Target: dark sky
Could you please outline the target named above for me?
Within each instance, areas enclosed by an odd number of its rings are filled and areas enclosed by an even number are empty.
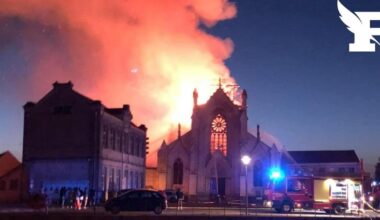
[[[353,40],[353,35],[340,20],[336,0],[242,0],[236,2],[238,14],[236,19],[220,23],[211,31],[220,36],[232,38],[235,45],[234,53],[227,63],[238,84],[247,89],[249,98],[250,127],[254,127],[258,122],[264,130],[273,134],[290,150],[337,149],[355,149],[360,157],[364,158],[367,168],[372,169],[380,154],[380,116],[380,46],[377,53],[348,53],[348,46]],[[380,11],[380,0],[340,0],[351,11]]]
[[[380,154],[380,116],[380,94],[379,90],[380,80],[380,46],[377,46],[378,53],[348,53],[348,44],[353,41],[353,35],[339,19],[336,0],[241,0],[236,2],[238,14],[235,19],[221,22],[208,31],[218,36],[231,38],[235,45],[233,53],[227,64],[233,76],[241,87],[247,89],[249,100],[249,127],[255,127],[259,123],[263,130],[274,135],[290,150],[341,149],[355,149],[360,157],[364,159],[368,169],[372,170]],[[21,154],[23,120],[22,104],[26,101],[15,94],[11,94],[12,88],[24,86],[11,79],[26,77],[22,65],[17,67],[18,72],[10,72],[18,63],[12,62],[20,56],[17,47],[9,47],[3,44],[0,48],[0,151],[11,149],[19,158]],[[380,0],[340,0],[351,11],[380,11]]]

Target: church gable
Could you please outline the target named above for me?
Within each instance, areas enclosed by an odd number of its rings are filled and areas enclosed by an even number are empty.
[[[234,111],[239,110],[239,106],[235,105],[233,102],[227,95],[222,88],[218,88],[210,98],[205,105],[206,108],[221,108],[226,110],[227,111]]]

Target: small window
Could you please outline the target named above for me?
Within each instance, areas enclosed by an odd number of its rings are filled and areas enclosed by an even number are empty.
[[[64,105],[60,105],[62,106],[55,106],[53,112],[55,114],[71,114],[71,112],[72,106]]]
[[[13,191],[18,189],[18,180],[16,179],[12,179],[10,182],[10,184],[9,189]]]
[[[352,167],[349,168],[349,173],[353,174],[354,172],[355,174],[355,169]]]
[[[305,190],[305,185],[303,181],[301,180],[293,179],[289,179],[288,182],[288,190],[286,191],[291,192],[301,192]]]
[[[142,192],[141,197],[142,198],[149,198],[150,199],[152,197],[151,192]]]
[[[155,192],[152,192],[152,196],[156,198],[161,198],[162,197],[159,193]]]
[[[103,126],[103,132],[102,136],[103,134],[102,139],[102,144],[104,148],[108,148],[108,130],[107,126]]]
[[[139,198],[140,196],[140,192],[136,191],[135,191],[133,192],[132,192],[128,194],[128,198],[135,199]]]
[[[345,172],[345,168],[341,168],[343,167],[339,168],[339,173],[344,173]]]
[[[2,180],[0,182],[0,191],[4,191],[6,188],[6,181]]]

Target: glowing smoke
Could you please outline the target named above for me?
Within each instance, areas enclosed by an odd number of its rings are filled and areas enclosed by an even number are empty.
[[[205,102],[216,88],[211,84],[216,84],[219,76],[227,83],[235,83],[223,62],[230,56],[233,49],[231,40],[218,38],[207,33],[203,30],[222,20],[234,17],[236,13],[236,7],[226,0],[161,0],[157,1],[127,0],[99,1],[56,0],[52,1],[38,0],[0,0],[0,18],[11,24],[10,28],[2,30],[3,36],[9,35],[10,42],[18,45],[19,52],[27,66],[27,78],[23,80],[25,87],[30,91],[25,99],[34,100],[39,98],[51,87],[51,83],[57,80],[62,81],[73,80],[76,89],[92,98],[102,100],[107,107],[116,107],[126,103],[131,105],[135,123],[147,123],[152,148],[158,146],[153,142],[164,136],[172,125],[181,122],[183,126],[189,125],[192,108],[192,90],[197,87],[199,94],[199,103]]]

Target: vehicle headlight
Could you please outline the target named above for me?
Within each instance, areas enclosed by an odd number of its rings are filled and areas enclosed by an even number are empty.
[[[369,196],[369,201],[372,202],[373,202],[374,198],[373,196]]]

